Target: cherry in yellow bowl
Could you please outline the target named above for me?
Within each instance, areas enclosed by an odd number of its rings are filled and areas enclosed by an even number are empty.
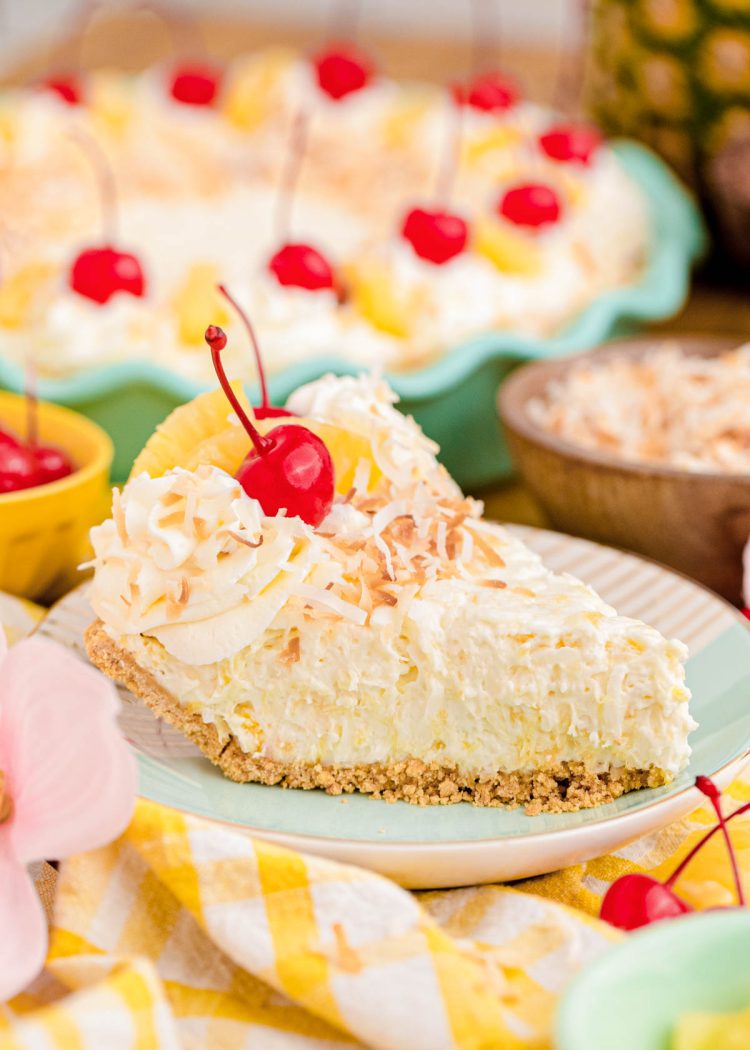
[[[79,575],[77,567],[88,555],[88,530],[107,515],[109,500],[108,478],[113,454],[112,444],[106,433],[94,423],[73,411],[41,401],[38,406],[38,427],[40,444],[55,446],[65,452],[75,468],[67,477],[38,486],[0,494],[0,590],[35,600],[54,600],[74,585]],[[0,391],[0,425],[22,438],[26,431],[27,402],[23,396]]]

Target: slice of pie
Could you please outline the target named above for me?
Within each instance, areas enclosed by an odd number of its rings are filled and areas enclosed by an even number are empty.
[[[331,511],[317,528],[282,513],[269,518],[233,477],[250,444],[219,391],[202,396],[173,414],[148,443],[122,493],[115,492],[112,517],[94,530],[92,604],[98,618],[87,633],[90,660],[184,733],[231,779],[341,793],[357,790],[390,800],[443,804],[466,800],[482,805],[523,804],[532,812],[573,810],[605,803],[632,789],[665,784],[688,763],[691,720],[684,671],[686,647],[638,621],[620,616],[581,581],[548,571],[537,556],[501,527],[481,519],[482,505],[464,497],[435,458],[436,447],[393,407],[395,397],[382,381],[328,377],[297,390],[288,406],[326,442],[335,464],[337,492]],[[258,423],[267,430],[280,420]]]

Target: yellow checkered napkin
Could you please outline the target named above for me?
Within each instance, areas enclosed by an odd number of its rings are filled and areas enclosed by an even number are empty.
[[[106,1050],[219,1048],[229,1050],[315,1050],[362,1046],[395,1050],[548,1048],[555,1005],[569,978],[620,935],[592,917],[609,880],[626,871],[649,870],[665,877],[713,819],[705,808],[685,820],[606,858],[508,888],[495,886],[412,894],[371,873],[274,847],[220,826],[141,801],[127,834],[111,846],[65,862],[58,877],[51,945],[46,970],[28,991],[0,1009],[0,1050]],[[699,907],[731,900],[731,875],[717,835],[677,888]],[[750,820],[741,816],[732,827],[743,871],[750,872]],[[750,798],[749,783],[737,781],[730,792],[736,803]]]

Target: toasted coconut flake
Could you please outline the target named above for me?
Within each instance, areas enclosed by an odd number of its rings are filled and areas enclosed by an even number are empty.
[[[252,549],[256,549],[262,546],[265,537],[261,534],[256,541],[252,541],[234,530],[227,530],[230,536],[239,543]]]
[[[501,569],[506,566],[506,562],[495,548],[484,538],[479,531],[473,531],[474,542],[489,563]]]
[[[486,588],[503,589],[507,589],[507,584],[505,581],[494,579],[486,579],[478,581],[479,585]]]
[[[358,463],[355,472],[353,480],[353,487],[356,492],[367,492],[371,474],[371,465],[369,459],[365,458],[361,458]]]
[[[161,527],[168,528],[174,526],[179,526],[186,522],[186,516],[184,511],[176,510],[165,516],[159,519],[159,526]]]
[[[198,515],[194,515],[192,519],[194,531],[198,540],[202,542],[209,538],[211,535],[211,530],[206,520]]]
[[[300,660],[300,639],[298,635],[294,635],[290,640],[287,646],[280,654],[280,659],[287,665],[292,665]]]
[[[294,592],[309,604],[319,606],[355,623],[361,625],[365,623],[367,618],[365,613],[361,608],[345,601],[329,591],[308,584],[300,583],[295,585]]]
[[[408,505],[405,499],[398,499],[383,506],[377,512],[372,520],[371,527],[374,535],[381,535],[393,521],[407,514],[408,510]]]
[[[396,606],[398,603],[398,598],[394,595],[386,591],[379,589],[372,591],[375,598],[379,600],[382,603],[389,606]]]
[[[396,577],[394,570],[390,548],[380,536],[376,535],[373,540],[378,551],[382,555],[385,562],[386,572],[390,581],[395,581]]]

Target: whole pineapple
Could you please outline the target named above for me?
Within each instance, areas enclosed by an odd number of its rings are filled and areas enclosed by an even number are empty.
[[[662,154],[684,178],[703,191],[706,186],[706,173],[714,157],[737,140],[750,139],[750,0],[594,0],[591,14],[587,97],[590,110],[608,133],[637,137]]]

